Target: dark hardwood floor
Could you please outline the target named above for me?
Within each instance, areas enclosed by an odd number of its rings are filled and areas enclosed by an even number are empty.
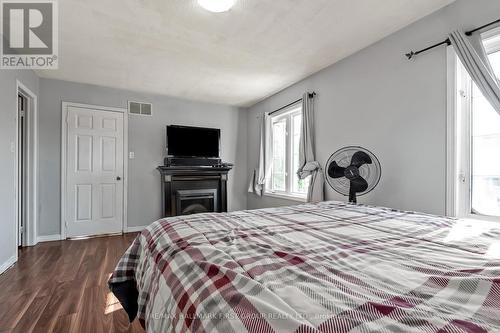
[[[119,259],[137,234],[125,234],[127,235],[77,240],[43,243],[36,246],[20,249],[18,262],[11,268],[0,276],[0,332],[80,332],[84,333],[115,332],[144,332],[137,320],[129,324],[127,316],[117,300],[110,292],[107,286],[107,280]]]

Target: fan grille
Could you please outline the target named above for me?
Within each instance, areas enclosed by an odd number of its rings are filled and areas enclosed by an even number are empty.
[[[325,177],[330,186],[337,192],[345,196],[349,196],[350,182],[346,177],[336,178],[330,177],[327,172],[330,164],[335,160],[340,167],[348,167],[351,163],[351,159],[354,154],[359,151],[362,151],[368,154],[372,160],[372,164],[364,164],[359,169],[360,176],[368,182],[368,187],[365,191],[357,193],[358,196],[366,194],[373,190],[377,185],[381,177],[381,166],[379,161],[375,155],[366,149],[358,146],[350,146],[341,149],[331,155],[325,167]]]

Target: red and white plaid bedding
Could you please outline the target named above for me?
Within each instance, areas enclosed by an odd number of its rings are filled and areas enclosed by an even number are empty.
[[[110,280],[110,288],[126,281],[135,281],[138,291],[138,316],[148,332],[461,332],[500,332],[500,227],[475,225],[440,217],[367,206],[354,206],[337,202],[322,203],[219,214],[203,214],[163,219],[152,224],[139,235],[120,261]]]

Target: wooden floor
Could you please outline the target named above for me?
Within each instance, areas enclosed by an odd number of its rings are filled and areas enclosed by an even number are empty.
[[[126,314],[107,287],[107,280],[119,259],[135,237],[135,233],[128,235],[78,240],[43,243],[20,250],[18,263],[0,276],[0,332],[76,332],[80,333],[119,332],[144,332],[137,320],[130,325]]]

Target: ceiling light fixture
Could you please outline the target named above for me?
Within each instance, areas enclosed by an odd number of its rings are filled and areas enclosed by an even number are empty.
[[[198,4],[205,9],[211,12],[218,13],[225,12],[231,9],[234,5],[236,0],[198,0]]]

